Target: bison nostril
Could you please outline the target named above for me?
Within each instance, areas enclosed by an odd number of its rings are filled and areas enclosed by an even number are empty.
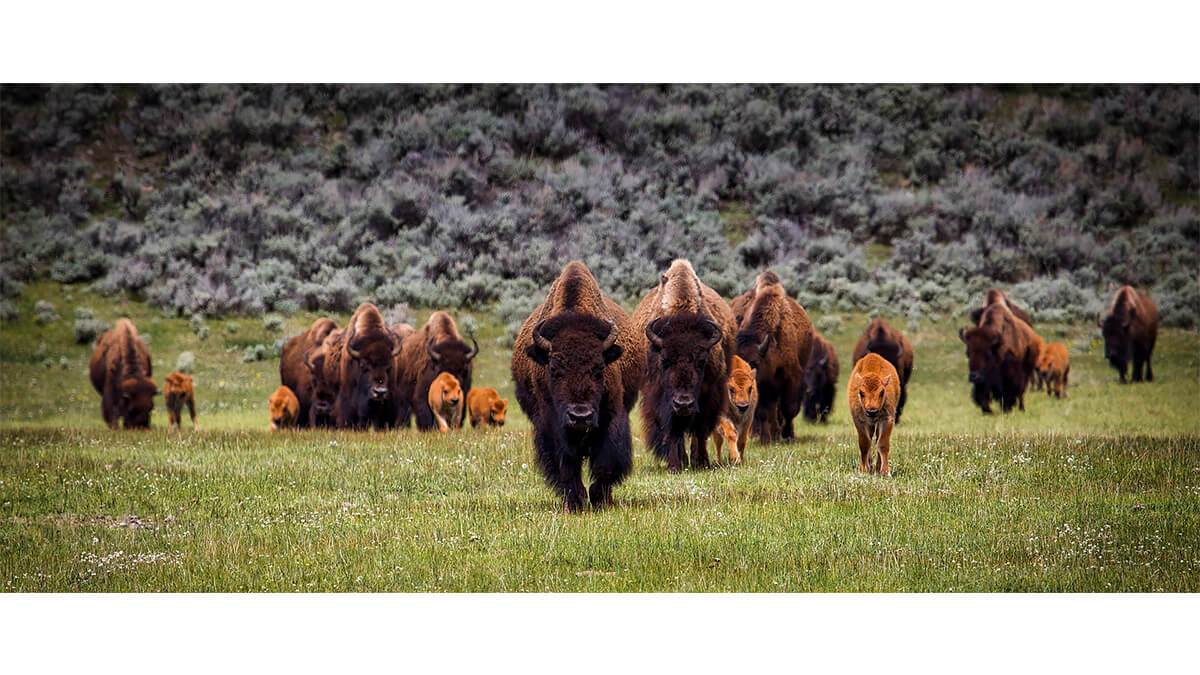
[[[738,411],[743,412],[747,411],[749,407],[749,406],[748,402],[747,404],[736,404],[736,409],[737,407]]]

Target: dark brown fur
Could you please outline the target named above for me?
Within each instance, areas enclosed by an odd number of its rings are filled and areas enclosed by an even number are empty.
[[[1025,311],[1013,304],[1005,292],[998,289],[990,289],[986,295],[983,305],[970,313],[970,320],[977,325],[985,309],[992,304],[1003,304],[1017,317],[1032,327],[1033,323],[1029,314]]]
[[[755,414],[754,431],[762,442],[794,438],[793,418],[801,411],[804,386],[804,370],[811,353],[813,330],[806,312],[796,301],[788,297],[778,276],[769,271],[760,275],[755,285],[753,302],[743,317],[736,340],[736,351],[757,373],[759,399]]]
[[[327,336],[338,328],[335,322],[327,318],[320,318],[313,323],[309,329],[289,339],[284,345],[280,359],[280,370],[281,384],[289,388],[295,395],[300,405],[297,425],[303,427],[309,426],[311,417],[310,408],[313,398],[313,379],[312,372],[305,363],[305,358],[308,353],[321,345]]]
[[[985,414],[991,414],[990,401],[993,397],[1000,401],[1004,412],[1010,412],[1015,403],[1024,411],[1023,397],[1040,355],[1035,334],[1030,326],[1016,317],[1002,304],[994,304],[987,307],[981,316],[978,326],[960,329],[960,338],[965,343],[973,398]]]
[[[335,404],[335,411],[338,427],[359,429],[372,426],[376,429],[388,429],[395,425],[395,358],[400,352],[401,346],[373,303],[364,303],[357,308],[340,337],[339,389]],[[325,366],[328,372],[329,364],[328,359]]]
[[[1129,286],[1124,286],[1117,291],[1107,313],[1099,321],[1105,341],[1105,356],[1119,373],[1121,383],[1126,383],[1126,368],[1132,361],[1132,382],[1143,381],[1143,364],[1145,369],[1145,381],[1154,381],[1151,359],[1157,336],[1158,326],[1158,313],[1156,305],[1148,295]]]
[[[900,395],[896,410],[896,424],[900,422],[902,413],[906,400],[906,390],[914,365],[914,352],[911,345],[902,333],[894,329],[881,318],[874,318],[857,342],[852,353],[852,359],[856,364],[866,353],[878,353],[893,365],[900,377]]]
[[[410,416],[415,416],[417,428],[423,431],[432,431],[438,428],[428,401],[429,388],[436,377],[446,371],[457,379],[465,392],[470,390],[474,357],[478,352],[478,344],[472,337],[472,345],[468,346],[459,333],[452,317],[443,311],[433,313],[424,325],[404,338],[399,358],[400,368],[397,372],[397,420],[400,425],[408,426]],[[466,414],[462,411],[455,425],[460,427]]]
[[[835,400],[839,369],[839,362],[833,346],[818,333],[814,333],[813,346],[805,371],[804,418],[811,422],[826,422]]]
[[[94,387],[102,397],[102,418],[111,429],[117,429],[122,421],[125,429],[148,428],[154,403],[153,398],[158,392],[157,387],[152,378],[152,368],[149,350],[139,337],[136,328],[128,318],[119,319],[114,328],[102,334],[97,340],[89,368],[90,379]]]

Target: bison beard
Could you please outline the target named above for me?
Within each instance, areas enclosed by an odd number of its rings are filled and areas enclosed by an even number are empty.
[[[654,454],[667,462],[668,472],[681,472],[686,435],[692,435],[691,463],[693,467],[708,467],[709,461],[706,444],[728,402],[726,386],[726,363],[711,363],[708,351],[723,338],[720,326],[709,318],[695,313],[679,313],[655,319],[646,326],[645,333],[650,344],[647,375],[643,389],[643,424],[646,437]]]

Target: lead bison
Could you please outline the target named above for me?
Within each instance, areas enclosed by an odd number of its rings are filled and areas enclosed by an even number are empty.
[[[852,353],[852,360],[856,364],[868,353],[877,353],[891,363],[900,377],[900,390],[899,399],[896,409],[896,424],[900,422],[901,416],[906,400],[906,390],[914,365],[914,350],[903,334],[893,328],[882,318],[874,318],[857,342]]]
[[[753,290],[753,299],[746,309],[736,337],[736,353],[756,371],[759,400],[756,408],[753,430],[762,442],[794,438],[793,418],[801,411],[804,388],[804,370],[811,353],[813,330],[805,310],[794,300],[787,296],[780,279],[775,273],[768,271],[759,275]]]
[[[299,410],[296,423],[298,427],[308,427],[312,417],[310,410],[313,400],[313,373],[306,363],[306,358],[311,351],[319,347],[328,335],[339,328],[335,322],[327,318],[320,318],[313,323],[309,329],[289,339],[284,345],[280,359],[280,371],[281,383],[293,392],[299,404]]]
[[[1039,355],[1034,333],[1029,325],[1017,318],[1002,304],[992,304],[985,309],[977,326],[960,328],[959,335],[966,346],[973,399],[985,414],[991,414],[990,399],[1000,400],[1003,411],[1007,413],[1017,404],[1024,411],[1023,397],[1029,379],[1036,366]]]
[[[839,368],[839,362],[833,346],[818,333],[814,333],[810,357],[805,369],[805,377],[804,418],[811,422],[826,422],[835,399]]]
[[[1105,357],[1118,372],[1122,384],[1126,383],[1126,368],[1132,360],[1132,382],[1143,381],[1143,363],[1145,367],[1145,381],[1153,381],[1151,358],[1156,341],[1158,326],[1158,314],[1156,305],[1146,293],[1138,291],[1129,286],[1124,286],[1117,291],[1106,315],[1100,318],[1099,322],[1105,342]]]
[[[363,303],[355,311],[344,330],[330,335],[324,344],[325,350],[324,376],[328,382],[337,382],[337,393],[334,405],[334,414],[339,428],[362,429],[372,425],[376,430],[389,428],[395,425],[394,384],[394,358],[400,351],[400,343],[385,323],[378,309],[372,303]]]
[[[987,307],[993,304],[1002,304],[1008,308],[1012,314],[1023,321],[1032,328],[1033,322],[1029,314],[1012,303],[1006,293],[998,289],[990,289],[986,294],[984,302],[982,306],[970,312],[969,318],[976,326]]]
[[[445,312],[435,311],[421,328],[410,333],[403,340],[396,385],[397,393],[396,423],[407,427],[411,416],[415,416],[417,428],[423,431],[438,430],[434,414],[428,403],[428,393],[433,381],[442,373],[449,373],[457,379],[464,392],[470,389],[474,356],[478,355],[478,344],[472,336],[472,346],[468,346],[463,340],[452,317]],[[461,411],[453,426],[462,427],[463,415]]]
[[[587,497],[593,506],[612,503],[612,487],[622,481],[632,470],[632,451],[628,412],[634,404],[644,373],[646,354],[627,314],[613,301],[603,296],[594,277],[581,261],[570,262],[552,285],[545,301],[525,320],[515,344],[511,365],[518,403],[532,423],[537,462],[549,486],[561,497],[565,511],[580,511]],[[581,478],[583,460],[589,460],[592,485],[585,490]]]
[[[633,314],[635,332],[644,336],[642,345],[648,354],[645,379],[642,389],[642,411],[644,435],[652,452],[667,463],[668,472],[679,472],[686,457],[684,447],[687,435],[692,438],[691,465],[696,468],[709,466],[709,458],[706,445],[728,403],[727,383],[737,330],[731,310],[719,294],[701,282],[688,261],[680,259],[673,262],[656,287],[649,291]]]
[[[154,397],[158,392],[155,382],[151,379],[152,369],[150,353],[130,320],[123,318],[118,320],[114,328],[104,333],[98,338],[89,367],[90,378],[94,387],[102,397],[102,418],[111,429],[117,429],[121,421],[126,429],[148,428],[154,403]]]

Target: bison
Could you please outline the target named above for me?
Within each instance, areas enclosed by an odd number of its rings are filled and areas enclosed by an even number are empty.
[[[1070,368],[1068,350],[1064,343],[1057,342],[1047,344],[1039,357],[1037,364],[1037,370],[1045,384],[1047,395],[1061,398],[1066,395]]]
[[[313,373],[306,363],[306,359],[310,352],[320,347],[328,335],[338,329],[337,323],[327,318],[320,318],[315,321],[308,330],[289,339],[282,349],[280,360],[280,370],[281,384],[289,388],[296,397],[299,405],[297,426],[305,427],[310,425],[312,416],[310,410],[313,400]]]
[[[493,388],[472,388],[467,395],[467,404],[472,427],[480,426],[491,427],[504,426],[507,407],[507,400],[500,397],[498,392]]]
[[[361,429],[372,425],[376,430],[389,428],[395,425],[394,381],[395,356],[400,353],[401,345],[386,324],[377,308],[372,303],[364,303],[356,309],[345,330],[330,336],[326,343],[325,377],[334,376],[339,387],[334,406],[334,412],[339,428]],[[339,358],[330,359],[335,353]]]
[[[1151,358],[1156,341],[1158,326],[1158,313],[1156,305],[1148,295],[1129,286],[1124,286],[1117,291],[1106,315],[1100,318],[1099,322],[1105,342],[1105,357],[1118,372],[1122,384],[1126,383],[1126,368],[1132,360],[1132,382],[1143,381],[1143,363],[1145,368],[1145,381],[1153,381]]]
[[[734,463],[739,463],[745,458],[745,451],[758,398],[756,382],[756,372],[740,357],[735,354],[732,358],[728,383],[728,404],[719,421],[719,433],[714,438],[716,453],[719,460],[722,438],[728,442],[730,458]]]
[[[691,437],[691,465],[696,468],[708,466],[707,439],[713,432],[728,402],[727,383],[736,333],[732,312],[721,296],[701,282],[688,261],[680,259],[673,262],[656,287],[649,291],[633,314],[634,329],[643,335],[648,356],[642,392],[642,411],[644,435],[651,451],[667,463],[668,472],[680,472],[686,456],[684,447],[687,435]]]
[[[868,353],[877,353],[891,363],[899,375],[900,394],[896,409],[896,424],[900,422],[902,413],[906,400],[906,388],[914,366],[914,353],[911,345],[902,333],[894,329],[881,318],[874,318],[857,342],[852,352],[852,359],[856,364]]]
[[[94,387],[102,397],[102,418],[111,429],[116,429],[122,421],[125,429],[148,428],[156,394],[158,390],[152,376],[151,356],[148,349],[130,320],[123,318],[118,320],[114,328],[104,333],[97,339],[93,355],[89,365],[90,378]]]
[[[977,326],[960,329],[959,336],[966,346],[973,399],[985,414],[991,414],[990,399],[1000,400],[1003,411],[1008,413],[1015,404],[1024,411],[1023,397],[1028,382],[1039,356],[1033,330],[1029,325],[1017,318],[1002,304],[992,304],[984,311]]]
[[[851,373],[847,389],[849,410],[858,435],[860,451],[859,473],[871,472],[890,477],[891,473],[889,465],[890,439],[898,413],[898,403],[900,396],[899,376],[893,364],[878,354],[872,352],[864,355],[855,365]],[[874,462],[870,461],[872,453],[872,444],[876,444],[878,452]]]
[[[833,346],[818,333],[814,333],[811,353],[805,369],[805,394],[803,407],[805,419],[811,422],[827,422],[835,398],[839,369],[839,362]]]
[[[445,312],[435,311],[424,325],[404,338],[399,359],[401,366],[396,375],[397,402],[396,417],[398,423],[407,427],[410,417],[415,416],[417,428],[423,431],[429,431],[437,428],[433,412],[428,403],[428,392],[435,378],[445,372],[455,376],[464,391],[469,391],[474,358],[478,353],[478,344],[472,336],[472,346],[468,346],[463,340],[452,317]],[[462,426],[461,414],[456,426]]]
[[[198,423],[196,418],[193,380],[191,376],[175,371],[168,375],[164,384],[164,397],[169,419],[169,428],[179,428],[181,424],[181,414],[183,406],[187,406],[193,425],[193,430],[198,430]]]
[[[462,388],[457,379],[449,373],[441,373],[432,382],[427,395],[428,404],[434,415],[438,430],[444,432],[460,427],[463,417],[462,411],[464,405]]]
[[[990,289],[986,294],[984,302],[982,306],[970,312],[969,318],[976,326],[987,307],[993,304],[1003,304],[1017,317],[1031,327],[1033,326],[1033,322],[1029,314],[1012,303],[1005,292],[998,289]]]
[[[794,438],[793,418],[801,411],[804,387],[804,369],[811,354],[813,329],[806,312],[796,301],[787,296],[780,279],[775,273],[768,271],[759,275],[755,285],[753,301],[745,311],[736,339],[736,353],[756,371],[759,400],[755,413],[753,429],[761,441],[770,442],[780,438]]]
[[[299,401],[292,390],[286,386],[280,385],[268,400],[268,406],[270,422],[270,427],[272,431],[296,427],[299,421]]]
[[[329,334],[321,344],[305,354],[304,363],[311,376],[311,400],[309,410],[308,426],[314,428],[332,428],[337,426],[335,404],[339,391],[341,350],[330,356],[328,345],[341,344],[342,331],[336,331]],[[332,365],[327,372],[325,365],[327,358],[338,362],[338,365]]]
[[[523,324],[515,344],[511,365],[518,403],[533,425],[536,460],[547,482],[561,498],[565,511],[579,511],[587,498],[594,507],[612,503],[612,487],[620,483],[632,470],[632,451],[628,412],[634,405],[644,373],[646,358],[641,336],[635,332],[629,317],[615,302],[604,296],[588,268],[580,260],[567,264],[546,297]],[[581,477],[583,459],[589,459],[592,484],[585,492]]]

